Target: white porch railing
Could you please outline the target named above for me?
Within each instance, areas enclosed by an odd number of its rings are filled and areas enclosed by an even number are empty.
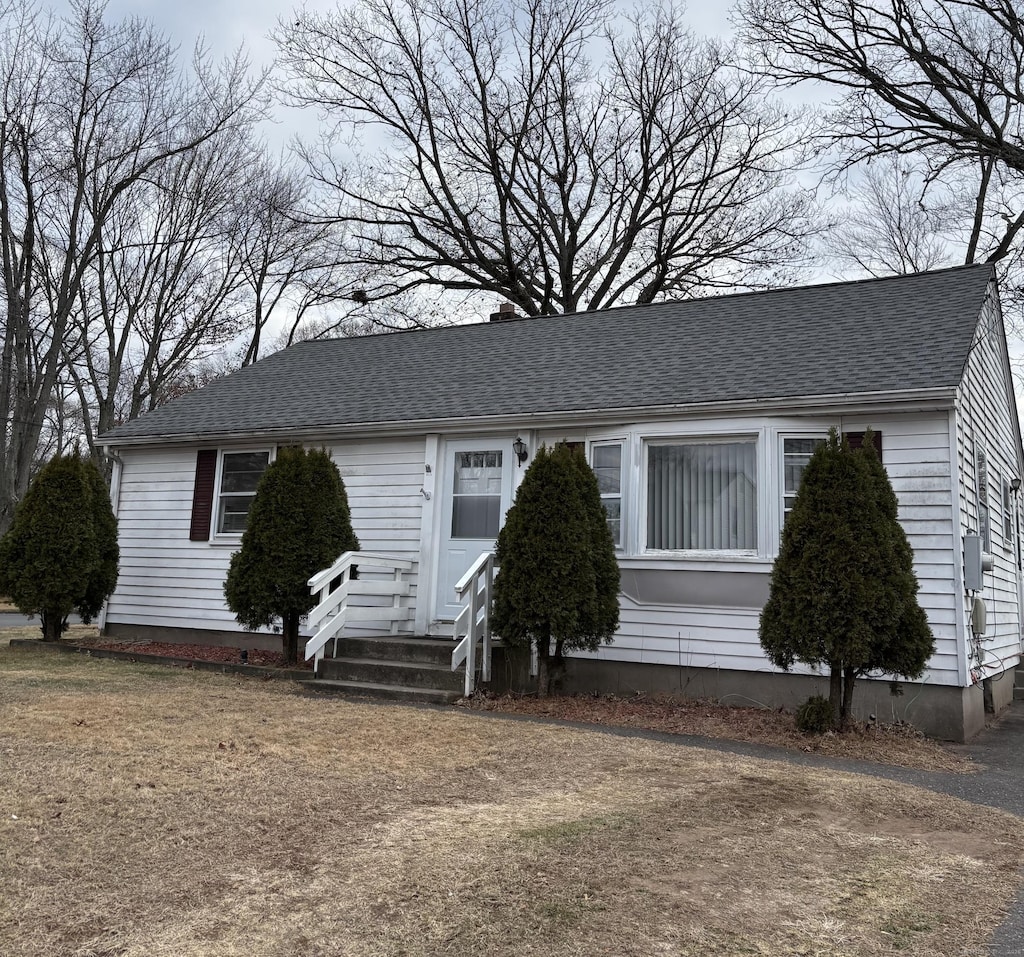
[[[410,594],[410,586],[404,575],[414,567],[411,561],[373,553],[351,552],[343,553],[332,566],[317,573],[308,582],[309,588],[316,596],[317,603],[308,616],[308,625],[315,634],[305,642],[305,659],[314,658],[314,674],[318,671],[327,643],[334,640],[334,653],[343,629],[354,622],[371,622],[385,624],[392,634],[400,634],[402,624],[411,622],[411,609],[401,601]],[[391,599],[391,605],[383,603],[382,599]],[[358,568],[358,577],[353,577],[353,571]]]
[[[481,642],[480,667],[480,679],[485,682],[491,679],[491,646],[490,613],[494,572],[494,552],[486,552],[481,554],[455,586],[456,597],[465,604],[455,620],[454,637],[458,643],[452,653],[452,671],[456,671],[465,661],[465,675],[464,692],[467,697],[475,691],[476,677],[476,656],[477,644]]]

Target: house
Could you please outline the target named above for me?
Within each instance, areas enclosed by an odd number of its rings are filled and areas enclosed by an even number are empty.
[[[985,713],[1009,703],[1021,650],[1020,488],[1024,457],[993,267],[976,265],[907,276],[718,297],[545,318],[504,318],[488,323],[298,344],[109,432],[102,438],[116,462],[112,493],[120,524],[121,574],[101,624],[109,634],[239,643],[238,627],[223,601],[222,586],[231,553],[237,548],[257,479],[280,446],[299,443],[329,448],[347,484],[355,528],[364,550],[403,561],[405,629],[417,635],[450,635],[458,611],[454,585],[493,540],[529,461],[519,462],[543,443],[580,442],[597,473],[621,558],[621,624],[612,645],[571,660],[566,687],[627,693],[653,689],[792,708],[828,682],[809,671],[787,675],[772,667],[759,649],[758,624],[783,523],[810,453],[833,425],[856,441],[868,427],[875,431],[914,554],[920,594],[938,645],[923,680],[894,689],[888,679],[861,683],[858,713],[904,719],[931,733],[961,741],[982,728]]]

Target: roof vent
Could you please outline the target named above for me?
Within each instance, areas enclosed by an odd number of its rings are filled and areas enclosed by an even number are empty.
[[[499,307],[499,311],[491,314],[490,319],[491,322],[500,321],[516,318],[515,308],[514,304],[510,302],[504,302]]]

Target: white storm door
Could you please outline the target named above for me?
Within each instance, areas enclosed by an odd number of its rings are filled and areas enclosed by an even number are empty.
[[[446,443],[443,473],[440,477],[442,495],[439,543],[438,588],[435,619],[453,621],[462,606],[456,600],[454,586],[481,553],[495,549],[497,536],[511,501],[514,456],[510,440],[485,439],[451,441]]]

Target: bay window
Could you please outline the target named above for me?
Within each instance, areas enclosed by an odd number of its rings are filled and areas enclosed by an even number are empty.
[[[650,442],[647,446],[647,548],[651,550],[752,551],[757,549],[757,489],[755,440],[708,442]]]

